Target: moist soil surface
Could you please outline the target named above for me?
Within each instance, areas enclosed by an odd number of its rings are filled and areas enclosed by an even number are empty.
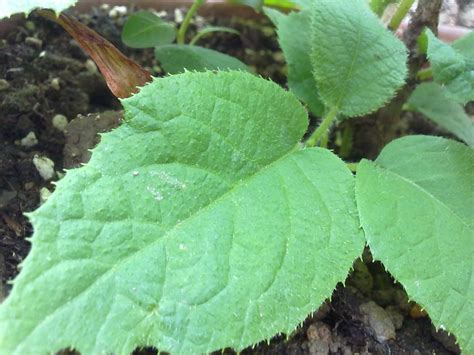
[[[36,209],[54,189],[54,182],[64,174],[64,170],[76,167],[90,158],[89,150],[100,140],[97,133],[109,130],[120,124],[122,116],[120,103],[110,92],[95,65],[83,52],[76,42],[58,25],[33,14],[28,19],[20,20],[15,28],[0,41],[0,189],[0,302],[9,294],[11,287],[9,283],[19,272],[19,265],[29,252],[29,243],[26,238],[32,236],[32,228],[24,214]],[[377,354],[450,354],[459,352],[453,337],[443,332],[435,332],[427,314],[408,299],[402,287],[393,280],[380,263],[373,261],[367,249],[362,260],[355,262],[354,270],[343,285],[338,286],[329,300],[288,337],[276,337],[268,344],[258,344],[252,349],[243,350],[244,354],[350,354],[354,353]],[[237,57],[250,66],[255,72],[284,86],[286,81],[286,70],[283,56],[279,48],[273,26],[265,19],[218,18],[197,16],[194,20],[189,35],[205,25],[234,27],[241,34],[217,33],[204,38],[199,44]],[[120,40],[120,32],[128,14],[113,14],[106,5],[77,16],[81,21],[97,31],[157,77],[163,74],[150,49],[136,50],[125,47]],[[435,127],[416,115],[411,114],[404,118],[399,134],[442,134]],[[54,177],[44,179],[33,162],[46,159],[54,163]],[[358,143],[355,133],[353,149],[347,158],[357,160],[366,156],[362,148],[369,142]],[[159,14],[171,21],[177,20],[184,10]],[[155,354],[156,349],[137,349],[135,354]],[[342,132],[341,128],[334,131],[333,140]],[[334,142],[331,147],[337,152],[339,147]],[[318,121],[311,117],[311,127]],[[128,9],[129,14],[137,9]]]

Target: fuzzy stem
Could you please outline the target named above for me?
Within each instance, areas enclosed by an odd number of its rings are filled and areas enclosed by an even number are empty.
[[[177,44],[184,44],[185,42],[185,37],[187,30],[192,18],[199,8],[205,1],[206,0],[195,0],[191,7],[186,14],[186,15],[178,31],[177,36]]]
[[[393,16],[388,26],[389,30],[396,31],[399,27],[405,17],[412,6],[415,0],[402,0],[396,12]]]
[[[337,116],[338,111],[338,107],[334,106],[330,110],[326,116],[325,116],[320,125],[311,136],[310,136],[305,145],[308,147],[313,147],[321,140],[323,136],[328,134],[328,130],[330,126],[336,118]]]

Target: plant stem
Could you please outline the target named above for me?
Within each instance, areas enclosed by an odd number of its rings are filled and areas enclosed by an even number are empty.
[[[402,0],[396,12],[392,18],[388,26],[389,30],[396,31],[412,6],[415,0]]]
[[[326,116],[325,116],[320,125],[311,136],[310,136],[305,145],[308,147],[313,147],[320,141],[323,136],[328,134],[328,130],[330,126],[336,118],[338,111],[338,107],[334,106],[330,110]]]
[[[427,68],[419,70],[417,74],[417,79],[422,80],[427,80],[432,78],[433,76],[433,72],[431,67],[429,68]]]
[[[195,0],[194,2],[186,14],[186,15],[178,31],[177,36],[177,43],[180,44],[184,44],[185,42],[185,36],[189,25],[192,18],[199,8],[205,1],[206,0]]]
[[[352,128],[350,124],[347,124],[343,130],[342,137],[342,142],[339,151],[339,156],[342,158],[346,158],[350,153],[352,149],[353,139],[353,133]]]
[[[357,171],[358,163],[346,163],[347,167],[353,172],[355,173]]]

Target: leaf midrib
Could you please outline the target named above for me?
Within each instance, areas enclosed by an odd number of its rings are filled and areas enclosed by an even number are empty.
[[[378,163],[376,166],[380,167],[385,171],[394,176],[400,179],[404,182],[410,185],[415,187],[419,190],[437,202],[437,203],[450,212],[459,220],[461,224],[469,229],[473,228],[469,224],[448,205],[444,202],[435,196],[430,192],[424,188],[420,185],[409,179],[401,175]]]
[[[66,306],[70,305],[85,294],[90,289],[97,285],[113,271],[116,272],[124,264],[134,257],[151,248],[156,244],[165,240],[178,225],[182,225],[198,217],[206,211],[219,203],[240,188],[246,185],[286,158],[303,150],[299,149],[299,144],[295,145],[298,149],[293,148],[279,158],[264,166],[253,174],[250,175],[245,179],[240,180],[221,195],[212,201],[191,213],[185,218],[171,227],[170,229],[163,234],[161,238],[155,239],[150,243],[122,259],[120,259],[117,263],[112,265],[92,283],[84,289],[48,314],[43,317],[29,332],[23,335],[21,343],[18,344],[15,349],[18,349],[18,346],[25,343],[28,338],[33,334],[35,330],[61,310]],[[311,150],[319,148],[308,148]],[[35,239],[33,237],[32,242],[34,243]],[[94,168],[85,166],[84,168]],[[43,216],[42,218],[50,219]]]

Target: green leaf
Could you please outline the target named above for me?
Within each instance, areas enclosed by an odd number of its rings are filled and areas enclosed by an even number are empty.
[[[0,5],[0,18],[8,17],[14,14],[19,13],[24,13],[28,14],[35,9],[39,8],[50,9],[57,13],[62,11],[75,4],[77,0],[15,0],[3,0]]]
[[[312,27],[312,59],[314,70],[314,75],[319,88],[319,94],[328,107],[336,107],[344,114],[350,117],[364,115],[378,109],[393,97],[398,89],[403,85],[407,73],[406,62],[407,53],[404,44],[382,26],[377,17],[370,9],[365,0],[340,1],[326,0],[317,0],[314,5]]]
[[[191,43],[188,44],[193,45],[200,39],[205,36],[214,32],[223,32],[230,33],[238,35],[240,35],[240,32],[232,28],[217,26],[208,26],[199,31],[193,38],[190,42]]]
[[[188,73],[155,80],[129,99],[123,100],[126,115],[125,124],[104,136],[86,166],[68,172],[48,201],[30,216],[35,230],[31,250],[10,295],[0,307],[0,354],[40,354],[70,346],[84,354],[129,353],[137,346],[151,346],[176,354],[206,353],[224,347],[240,349],[281,332],[289,333],[329,296],[338,282],[344,280],[353,261],[362,251],[364,245],[355,204],[353,176],[342,161],[329,151],[317,148],[300,150],[298,142],[306,131],[308,120],[306,112],[293,95],[273,83],[244,72]]]
[[[428,118],[436,123],[443,128],[452,133],[469,145],[474,147],[474,127],[469,117],[465,112],[464,108],[458,103],[453,100],[446,94],[446,89],[435,83],[421,83],[415,90],[408,101],[409,107],[420,112]]]
[[[310,53],[311,42],[309,36],[302,35],[311,27],[311,17],[309,11],[303,11],[298,13],[294,12],[278,19],[277,30],[279,43],[282,49],[288,64],[288,85],[291,91],[302,101],[308,105],[309,110],[317,116],[322,116],[324,113],[324,106],[318,93],[316,82],[312,74],[312,67]]]
[[[379,17],[382,16],[385,10],[389,4],[397,3],[400,1],[398,0],[370,0],[370,7],[374,13],[376,13]]]
[[[389,272],[403,284],[409,296],[427,310],[432,321],[437,327],[445,329],[454,334],[466,354],[474,353],[474,286],[472,282],[474,246],[474,168],[474,154],[472,149],[460,143],[437,137],[411,136],[396,140],[386,146],[375,162],[364,160],[358,165],[356,183],[356,196],[362,225],[373,256],[384,263]]]
[[[449,45],[442,42],[427,28],[426,33],[428,40],[428,47],[427,52],[428,58],[432,66],[434,80],[439,83],[445,86],[450,96],[458,102],[464,104],[474,99],[474,59],[465,56]],[[456,46],[464,47],[466,45],[462,42]],[[464,49],[460,49],[468,54],[471,52]],[[468,40],[469,42],[473,40]]]
[[[457,40],[451,44],[452,48],[458,53],[461,54],[468,63],[469,66],[473,66],[474,56],[474,31],[471,31],[470,33],[463,37]]]
[[[190,45],[179,45],[166,45],[155,48],[155,55],[157,59],[166,72],[170,74],[175,74],[184,72],[185,70],[192,71],[219,70],[234,70],[249,71],[249,69],[246,65],[236,58],[216,51],[198,46]]]
[[[270,7],[264,7],[263,10],[264,14],[268,17],[273,24],[273,25],[277,27],[278,26],[280,21],[284,19],[287,15],[280,11]]]
[[[259,12],[262,9],[263,5],[263,0],[228,0],[229,3],[247,6],[254,8],[255,10]]]
[[[149,48],[161,45],[171,44],[175,40],[177,31],[174,25],[163,20],[154,14],[148,11],[140,11],[133,14],[127,19],[122,32],[122,41],[128,46],[134,48]]]

